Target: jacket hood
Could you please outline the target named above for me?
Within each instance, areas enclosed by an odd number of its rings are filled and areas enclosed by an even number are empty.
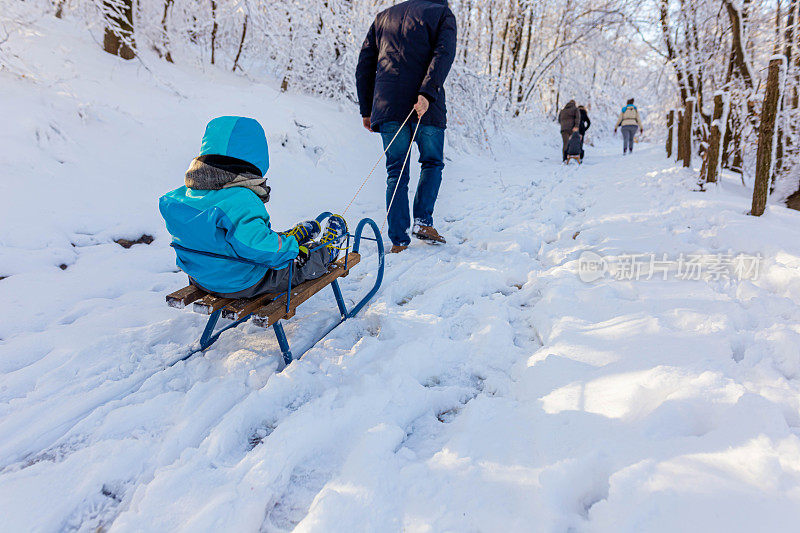
[[[222,116],[209,121],[201,145],[200,156],[212,155],[226,156],[244,161],[252,165],[260,171],[261,176],[265,175],[269,167],[269,160],[268,147],[264,131],[260,124],[255,119],[235,116]]]

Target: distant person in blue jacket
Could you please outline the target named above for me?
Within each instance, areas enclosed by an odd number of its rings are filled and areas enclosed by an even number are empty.
[[[183,248],[176,248],[177,266],[189,276],[190,283],[214,295],[229,298],[244,298],[287,290],[290,277],[290,263],[294,263],[291,276],[292,286],[322,276],[336,258],[347,231],[345,220],[337,215],[330,217],[324,235],[317,244],[311,241],[320,234],[321,228],[317,220],[302,222],[289,231],[281,233],[273,231],[265,204],[269,201],[270,190],[264,176],[269,166],[268,148],[264,131],[256,119],[227,116],[213,119],[206,127],[199,156],[193,160],[185,176],[185,185],[162,196],[159,201],[159,208],[175,244]],[[223,257],[205,255],[201,252],[209,252]],[[248,260],[253,263],[238,261],[234,258]]]
[[[386,154],[387,184],[388,233],[393,245],[391,251],[397,253],[407,248],[410,243],[408,231],[411,226],[408,199],[409,163],[400,175],[417,119],[420,125],[416,139],[420,155],[421,173],[413,205],[414,227],[412,234],[421,240],[444,243],[445,239],[433,228],[433,213],[442,177],[446,111],[444,83],[455,57],[456,45],[456,19],[445,0],[408,0],[380,12],[369,29],[361,50],[356,71],[357,92],[364,127],[369,131],[380,132],[385,150],[395,138]],[[401,125],[413,107],[417,114],[401,130]]]
[[[634,144],[634,137],[639,130],[643,133],[644,131],[638,110],[634,104],[634,99],[632,98],[627,101],[627,105],[621,109],[620,115],[614,129],[614,134],[621,125],[623,140],[623,154],[632,153]]]

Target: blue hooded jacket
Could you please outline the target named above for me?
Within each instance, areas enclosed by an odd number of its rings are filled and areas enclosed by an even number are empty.
[[[259,179],[269,168],[268,148],[263,129],[255,119],[239,117],[219,117],[209,123],[202,141],[201,156],[194,160],[186,181],[194,187],[183,186],[162,196],[159,201],[159,208],[174,242],[186,248],[246,259],[261,264],[253,265],[176,249],[178,267],[205,289],[218,293],[234,293],[253,286],[272,268],[283,268],[298,255],[299,248],[295,238],[283,236],[271,230],[270,219],[263,201],[255,191],[243,186],[224,186],[237,177]],[[220,168],[204,163],[204,157],[224,156],[224,161],[238,163],[246,170],[231,171],[231,166]],[[193,170],[207,178],[205,182],[189,179]],[[209,188],[197,188],[197,183],[207,183]]]

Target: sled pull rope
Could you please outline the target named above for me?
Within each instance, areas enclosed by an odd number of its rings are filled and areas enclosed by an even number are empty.
[[[343,211],[341,216],[345,215],[365,185],[376,169],[378,165],[386,154],[400,132],[411,117],[414,112],[414,108],[411,111],[398,129],[394,136],[388,144],[385,149],[372,168],[357,190],[355,194]]]
[[[414,129],[413,134],[410,140],[409,147],[407,152],[399,175],[387,210],[385,218],[381,227],[381,232],[384,229],[388,220],[389,213],[393,204],[399,184],[401,180],[412,150],[416,135],[420,125],[420,121],[418,121]]]

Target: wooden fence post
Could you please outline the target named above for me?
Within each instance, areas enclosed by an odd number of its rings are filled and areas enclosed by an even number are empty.
[[[727,120],[723,118],[725,105],[725,97],[723,93],[717,92],[714,97],[714,109],[710,132],[705,181],[709,183],[715,183],[719,172],[721,157],[721,145],[723,122]]]
[[[671,109],[667,115],[667,130],[666,149],[667,157],[670,158],[672,157],[673,147],[673,133],[674,119],[675,111]]]
[[[681,145],[681,151],[684,157],[683,160],[683,166],[688,169],[691,165],[692,157],[692,135],[693,113],[695,102],[695,98],[687,98],[685,105],[682,128],[682,133],[680,141]]]
[[[773,169],[772,160],[775,144],[776,116],[781,94],[780,79],[785,66],[785,56],[773,56],[770,61],[764,100],[758,134],[758,143],[755,174],[755,180],[751,210],[750,214],[754,216],[760,216],[764,213]]]

